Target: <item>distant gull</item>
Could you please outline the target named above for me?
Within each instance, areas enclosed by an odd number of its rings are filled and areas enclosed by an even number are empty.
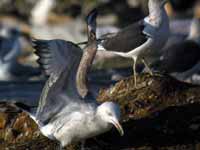
[[[147,63],[145,63],[144,58],[150,60],[151,62],[154,58],[154,57],[158,55],[160,50],[165,44],[168,38],[169,34],[169,22],[168,17],[165,10],[164,5],[166,2],[166,0],[149,0],[148,6],[149,8],[149,16],[133,24],[132,24],[115,34],[110,34],[109,37],[104,37],[104,39],[98,46],[98,50],[107,50],[117,54],[123,57],[130,58],[134,59],[133,69],[134,73],[135,85],[136,87],[136,62],[139,55],[141,57],[143,62],[148,69]]]
[[[170,24],[169,22],[170,28],[170,37],[169,35],[168,40],[163,48],[162,47],[161,53],[163,53],[163,49],[164,50],[168,47],[174,44],[182,42],[186,40],[190,31],[190,27],[191,25],[192,19],[185,19],[187,18],[183,19],[183,18],[181,19],[170,19]]]
[[[22,80],[30,78],[32,76],[41,74],[40,73],[40,71],[35,68],[29,66],[25,66],[19,63],[18,62],[17,58],[19,57],[22,51],[21,52],[21,48],[20,37],[25,35],[16,27],[12,27],[4,23],[0,23],[0,79],[1,81],[16,80]]]
[[[169,0],[170,5],[168,6],[171,6],[171,14],[169,11],[170,24],[170,28],[171,34],[166,45],[167,46],[174,44],[178,42],[182,42],[182,41],[186,40],[187,37],[190,31],[191,21],[192,23],[192,18],[194,15],[194,7],[196,2],[195,1],[197,0],[189,0],[191,1],[185,0]]]
[[[10,61],[16,56],[20,54],[21,48],[20,41],[19,43],[20,32],[18,28],[16,27],[8,27],[7,25],[1,24],[0,25],[0,55],[1,61],[5,62]]]
[[[161,58],[160,61],[157,62],[157,66],[154,66],[159,68],[159,70],[169,73],[181,73],[184,78],[185,78],[200,70],[198,65],[200,61],[200,20],[195,18],[196,19],[193,19],[190,30],[190,33],[188,37],[185,41],[176,43],[169,46],[163,50],[163,53]]]
[[[33,40],[33,45],[36,50],[36,54],[40,57],[38,61],[45,72],[49,77],[44,87],[40,98],[39,105],[36,112],[37,113],[29,112],[38,125],[40,129],[43,134],[51,139],[59,140],[63,147],[73,142],[82,141],[86,139],[97,135],[105,132],[111,129],[114,125],[122,136],[124,133],[119,121],[120,117],[120,109],[118,105],[112,102],[105,102],[99,105],[92,96],[90,90],[85,98],[81,98],[77,90],[76,81],[76,76],[77,72],[80,68],[80,63],[82,63],[81,67],[83,72],[85,68],[89,68],[90,64],[83,65],[85,61],[87,62],[89,61],[85,59],[93,60],[95,53],[97,45],[95,34],[96,25],[95,20],[98,13],[94,10],[87,16],[87,22],[89,23],[93,22],[92,25],[94,26],[88,26],[88,31],[89,41],[84,51],[84,52],[76,45],[71,42],[62,40]],[[89,57],[84,54],[91,54]]]
[[[55,0],[39,0],[36,4],[31,12],[31,23],[35,25],[39,25],[38,26],[46,24],[48,20],[48,16],[50,11],[52,10],[55,5],[56,1],[55,3]]]

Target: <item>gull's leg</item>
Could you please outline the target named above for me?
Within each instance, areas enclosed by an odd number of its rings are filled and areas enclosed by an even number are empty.
[[[137,87],[137,83],[136,74],[136,66],[137,56],[134,56],[132,57],[134,62],[133,63],[133,71],[134,77],[134,81],[135,89]]]
[[[148,64],[147,63],[143,57],[142,60],[142,61],[145,66],[147,69],[150,75],[153,75],[153,73],[150,68]]]

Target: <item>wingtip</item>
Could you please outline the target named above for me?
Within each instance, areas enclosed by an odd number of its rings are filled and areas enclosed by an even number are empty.
[[[97,8],[95,8],[91,10],[88,14],[86,18],[86,22],[89,24],[90,24],[96,20],[98,13],[98,12]]]

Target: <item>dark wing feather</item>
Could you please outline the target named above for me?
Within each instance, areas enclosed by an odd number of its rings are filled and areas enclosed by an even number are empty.
[[[72,56],[76,53],[81,53],[81,52],[80,48],[71,42],[57,39],[55,40],[37,40],[35,39],[32,41],[35,51],[36,49],[35,54],[39,57],[37,61],[40,65],[40,67],[44,70],[45,74],[49,76],[53,74],[60,74],[70,63],[70,59],[67,59]]]
[[[161,60],[160,66],[161,70],[171,73],[174,72],[182,72],[186,71],[190,69],[196,64],[197,64],[200,59],[200,48],[198,44],[193,41],[189,41],[188,39],[188,41],[177,43],[168,47],[169,48],[164,49],[163,60]]]
[[[147,41],[147,37],[144,33],[143,35],[144,24],[143,26],[143,21],[138,21],[140,22],[137,22],[128,26],[120,31],[114,36],[109,37],[102,42],[102,45],[106,50],[111,51],[125,52],[129,52],[129,51],[134,49],[138,47]]]

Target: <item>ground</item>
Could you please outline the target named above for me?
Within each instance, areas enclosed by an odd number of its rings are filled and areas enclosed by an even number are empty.
[[[167,75],[156,74],[152,76],[148,74],[142,74],[137,77],[138,86],[136,90],[134,86],[134,81],[133,77],[129,77],[117,83],[108,89],[102,89],[99,94],[98,99],[99,102],[108,101],[115,101],[120,104],[120,106],[122,113],[122,118],[121,122],[125,132],[125,135],[121,138],[114,128],[109,132],[92,139],[87,140],[85,146],[88,148],[100,150],[101,149],[120,149],[149,150],[154,149],[171,150],[178,149],[182,150],[187,149],[192,149],[199,150],[200,130],[199,131],[200,123],[200,111],[199,107],[200,97],[200,88],[199,86],[181,82]],[[42,136],[36,125],[25,112],[20,112],[16,113],[15,109],[10,106],[5,106],[2,104],[0,108],[7,108],[7,113],[0,113],[0,132],[1,148],[6,149],[5,146],[11,150],[14,149],[21,150],[29,148],[29,149],[34,150],[40,148],[50,150],[55,148],[58,144]],[[80,143],[75,143],[66,149],[79,149]]]

